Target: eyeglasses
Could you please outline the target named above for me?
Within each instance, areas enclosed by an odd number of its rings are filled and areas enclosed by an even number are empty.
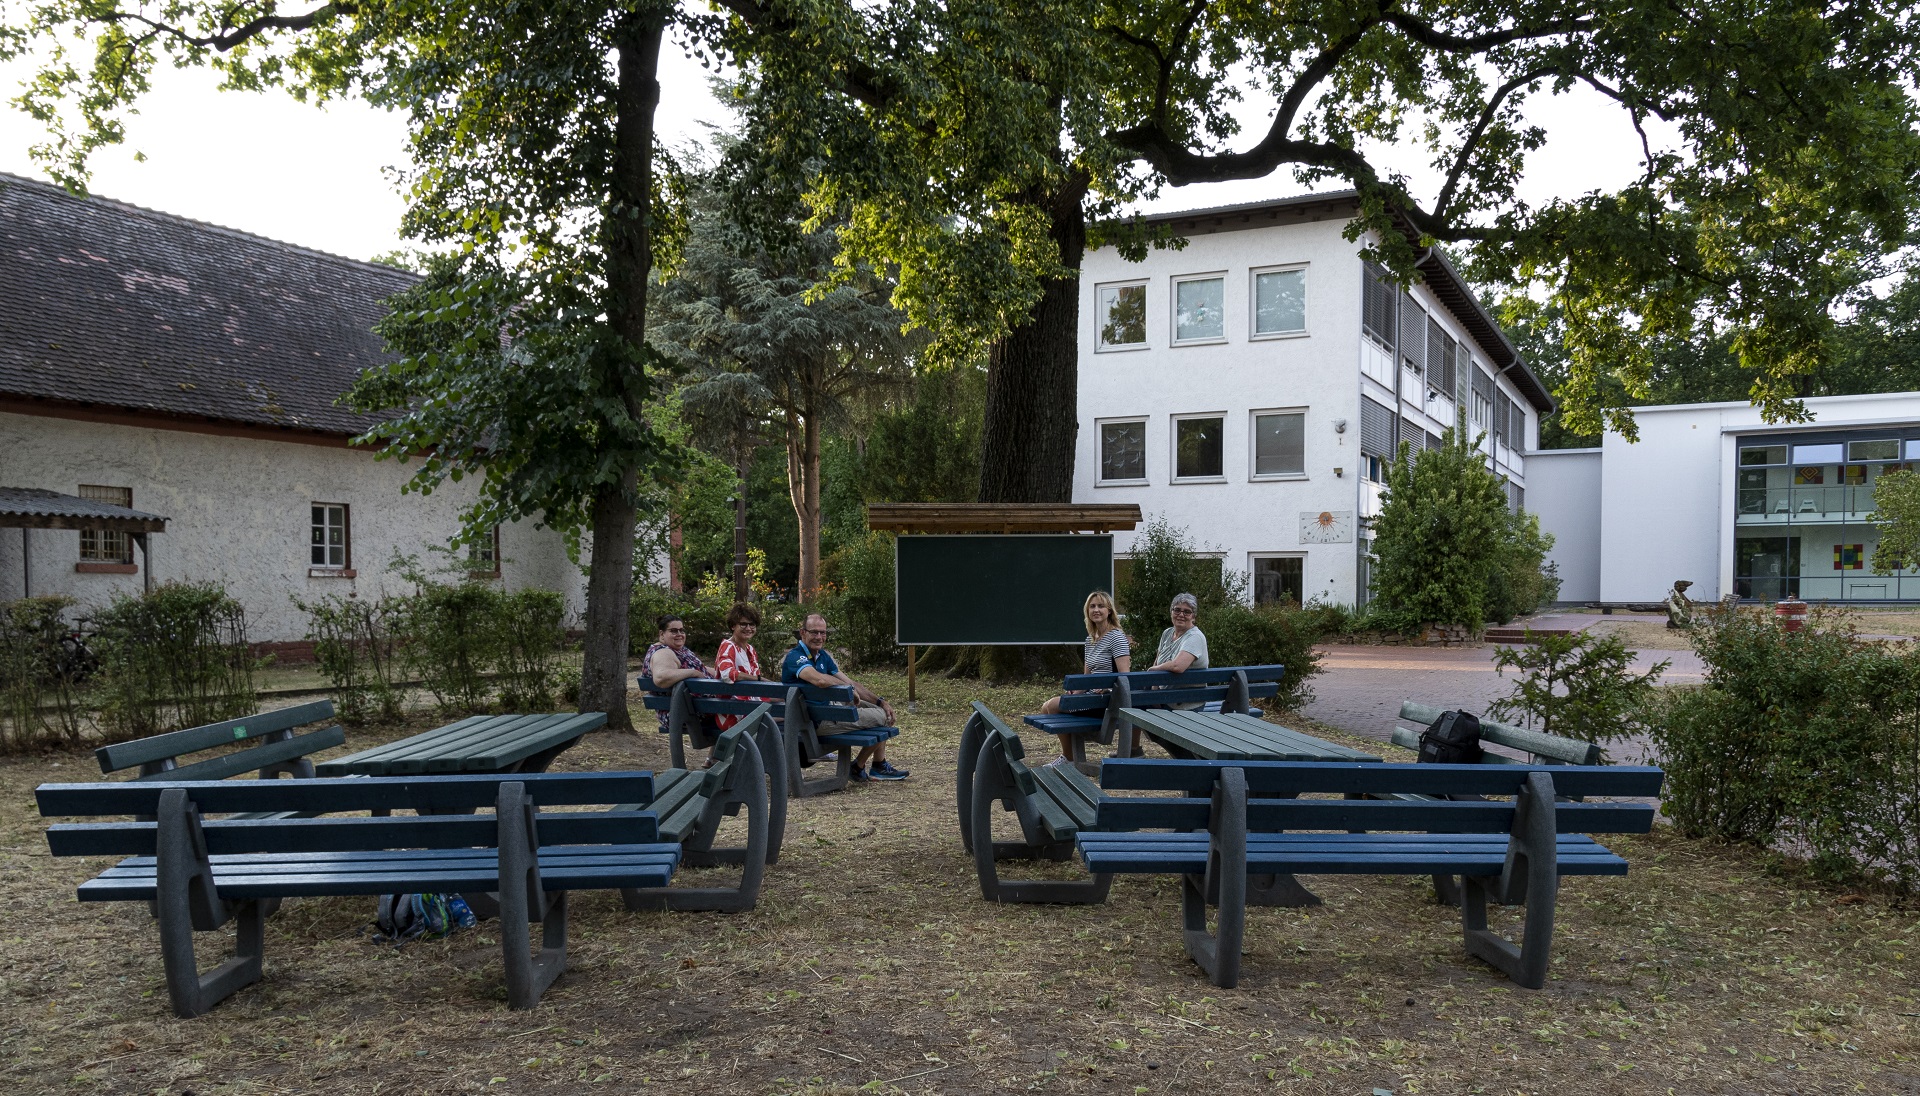
[[[685,634],[687,630],[683,627],[671,627],[665,630],[666,634]]]
[[[1182,606],[1171,609],[1171,615],[1182,616],[1190,616],[1194,615],[1194,609]]]

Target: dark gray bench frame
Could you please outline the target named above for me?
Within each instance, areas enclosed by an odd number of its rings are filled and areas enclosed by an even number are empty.
[[[1600,765],[1605,763],[1603,750],[1596,744],[1542,733],[1481,718],[1480,724],[1482,741],[1526,753],[1528,759],[1523,762],[1489,750],[1482,753],[1480,764]],[[1396,724],[1390,736],[1391,744],[1418,752],[1420,733],[1448,710],[1404,699],[1398,717],[1420,724],[1418,729]],[[1436,902],[1457,908],[1462,902],[1461,884],[1456,876],[1435,875],[1432,880]],[[1396,798],[1411,800],[1432,800],[1432,796],[1401,795]]]
[[[623,888],[623,900],[629,910],[662,910],[740,912],[755,909],[762,888],[766,866],[777,856],[777,842],[771,830],[769,802],[773,793],[757,742],[764,737],[762,724],[771,722],[770,706],[764,704],[718,737],[712,747],[713,764],[705,770],[669,769],[656,773],[653,800],[614,807],[617,812],[652,810],[658,817],[661,837],[681,842],[683,867],[741,866],[740,882],[730,887]],[[721,820],[738,815],[744,809],[747,814],[747,834],[744,846],[714,848]]]
[[[1424,765],[1133,760],[1103,765],[1103,788],[1180,791],[1185,798],[1110,797],[1100,808],[1101,831],[1083,831],[1077,840],[1087,864],[1121,869],[1111,853],[1127,854],[1120,831],[1150,828],[1181,830],[1204,824],[1205,871],[1183,872],[1181,922],[1187,952],[1218,987],[1233,987],[1239,979],[1247,900],[1250,833],[1269,834],[1278,846],[1322,844],[1379,856],[1366,864],[1325,854],[1262,857],[1265,869],[1308,873],[1397,874],[1446,859],[1464,860],[1468,853],[1447,850],[1460,834],[1506,833],[1503,862],[1497,874],[1466,877],[1461,908],[1465,949],[1527,988],[1542,988],[1547,972],[1561,874],[1625,874],[1626,862],[1589,840],[1563,842],[1560,834],[1648,832],[1654,815],[1651,805],[1557,802],[1556,790],[1583,795],[1657,795],[1663,773],[1654,768]],[[1199,833],[1162,833],[1139,839],[1141,862],[1151,864],[1157,845],[1166,863],[1187,862],[1201,843]],[[1523,941],[1517,946],[1488,928],[1487,901],[1527,905]],[[1513,802],[1399,801],[1378,796],[1404,792],[1434,796],[1458,793],[1514,795]],[[1343,800],[1251,799],[1249,781],[1259,796],[1340,793]],[[1219,906],[1216,931],[1206,930],[1209,903]],[[1153,872],[1176,869],[1149,866],[1130,870]]]
[[[963,845],[974,859],[983,897],[990,901],[1033,903],[1096,904],[1107,900],[1112,875],[1097,875],[1082,881],[1011,881],[999,879],[997,862],[1003,860],[1070,860],[1078,830],[1092,825],[1103,792],[1073,766],[1031,768],[1024,760],[1024,747],[1016,730],[977,700],[961,736],[956,769],[956,802]],[[991,836],[994,804],[1017,816],[1025,840],[1018,842],[995,842]]]
[[[698,678],[681,680],[663,697],[643,675],[637,685],[648,693],[644,703],[649,710],[668,712],[669,753],[675,767],[685,767],[685,741],[700,749],[710,746],[716,733],[711,724],[713,715],[746,715],[762,702],[772,704],[772,728],[761,733],[760,748],[772,774],[785,790],[776,809],[776,829],[784,829],[787,798],[808,798],[844,789],[850,782],[856,746],[819,733],[820,724],[857,720],[854,692],[843,685],[829,688],[758,681],[723,682]],[[805,778],[804,770],[830,758],[836,765],[831,775]],[[853,732],[886,739],[876,732]]]
[[[182,1018],[197,1016],[263,975],[264,925],[269,903],[281,897],[373,894],[444,890],[445,874],[423,884],[419,871],[371,871],[347,881],[341,864],[381,864],[379,853],[390,850],[445,850],[472,889],[496,889],[500,895],[501,941],[510,1008],[529,1009],[565,968],[567,890],[580,886],[618,888],[623,877],[665,884],[680,858],[678,845],[657,843],[656,818],[650,812],[537,814],[537,805],[603,804],[652,791],[648,772],[532,775],[44,785],[35,791],[43,816],[153,815],[155,821],[51,825],[46,835],[55,856],[129,856],[79,888],[81,901],[150,900],[157,908],[162,956],[172,1008]],[[555,887],[542,878],[541,850],[548,846],[607,846],[628,848],[626,862],[574,870]],[[199,971],[193,934],[218,930],[232,922],[236,927],[235,954],[204,975]],[[256,809],[273,802],[332,817],[205,821],[202,815]],[[289,869],[266,883],[245,869],[263,863],[236,858],[263,854]],[[421,810],[420,817],[339,817],[340,811]],[[533,921],[543,923],[541,949],[530,954]],[[456,813],[491,805],[494,818]]]

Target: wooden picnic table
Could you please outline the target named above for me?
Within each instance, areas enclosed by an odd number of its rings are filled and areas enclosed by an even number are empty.
[[[549,714],[475,716],[403,739],[316,765],[317,776],[336,777],[353,775],[394,776],[427,773],[542,773],[560,753],[574,745],[586,733],[605,725],[606,713],[553,713]]]
[[[1379,762],[1380,757],[1310,736],[1247,714],[1131,707],[1120,710],[1120,720],[1140,728],[1177,756],[1210,760],[1322,761]]]

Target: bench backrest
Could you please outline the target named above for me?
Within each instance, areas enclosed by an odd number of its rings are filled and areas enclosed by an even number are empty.
[[[180,756],[238,742],[256,742],[268,736],[285,737],[279,733],[335,717],[332,700],[320,700],[199,727],[191,728],[98,748],[94,752],[104,774],[136,767],[163,765]],[[246,751],[197,763],[194,779],[216,779],[259,768],[271,762],[299,756],[344,743],[344,732],[337,727],[292,739],[303,747],[298,752],[286,753],[287,741],[264,743]],[[266,757],[261,751],[286,756]]]
[[[1243,674],[1250,684],[1279,682],[1284,676],[1284,666],[1279,665],[1217,667],[1173,673],[1168,671],[1132,671],[1127,673],[1075,674],[1064,677],[1063,688],[1069,690],[1111,689],[1119,678],[1125,678],[1133,689],[1156,688],[1171,686],[1225,685],[1232,681],[1236,673]]]
[[[1273,797],[1309,794],[1517,795],[1533,773],[1545,773],[1558,795],[1651,797],[1659,793],[1664,773],[1651,767],[1496,766],[1128,759],[1110,759],[1102,765],[1100,784],[1105,790],[1170,791],[1182,793],[1182,798],[1111,798],[1100,805],[1100,825],[1117,829],[1203,829],[1211,809],[1211,796],[1223,769],[1238,768],[1244,773],[1250,800],[1249,823],[1254,829],[1459,832],[1509,832],[1516,808],[1512,802],[1405,801],[1390,799],[1282,799]],[[1655,809],[1646,803],[1560,803],[1557,814],[1560,833],[1648,832]]]
[[[36,789],[36,799],[43,817],[60,817],[153,814],[164,790],[182,786],[203,813],[239,813],[259,811],[325,811],[331,813],[370,810],[410,810],[431,812],[492,808],[501,782],[514,779],[525,784],[528,797],[541,807],[644,802],[653,797],[653,780],[650,771],[615,772],[247,780],[207,782],[156,781],[43,784]]]
[[[1231,683],[1184,687],[1179,679],[1188,675],[1160,675],[1175,681],[1175,687],[1147,690],[1135,690],[1130,694],[1133,704],[1165,705],[1221,701],[1227,698]],[[1064,694],[1060,701],[1061,711],[1067,713],[1102,709],[1108,706],[1111,693]],[[1247,688],[1247,699],[1258,699],[1276,696],[1279,690],[1278,684],[1273,682],[1250,683]]]
[[[770,715],[777,720],[785,719],[789,691],[798,688],[807,703],[808,713],[814,722],[851,722],[859,718],[853,689],[843,686],[827,688],[807,685],[792,686],[774,682],[722,682],[711,679],[685,679],[666,692],[659,692],[648,677],[640,677],[636,685],[645,692],[642,705],[650,711],[672,711],[672,692],[684,692],[693,711],[702,716],[751,714],[763,701],[771,706]]]
[[[182,791],[201,813],[259,809],[286,803],[268,796],[285,794],[291,785],[332,786],[338,797],[301,796],[304,804],[331,811],[386,808],[428,810],[491,807],[499,802],[502,783],[521,783],[537,805],[606,805],[652,798],[651,772],[446,777],[65,785],[43,785],[37,792],[44,815],[90,815],[158,812],[163,794]],[[261,854],[495,847],[501,820],[490,814],[423,814],[418,816],[219,820],[199,822],[209,854]],[[539,816],[537,839],[543,845],[654,843],[659,840],[657,817],[649,811],[558,812]],[[155,854],[158,822],[57,824],[48,828],[49,848],[55,856]],[[137,802],[125,793],[154,792]]]
[[[1038,781],[1025,759],[1024,744],[1015,730],[981,702],[975,701],[971,704],[986,726],[985,745],[997,751],[1012,775],[1015,784],[1023,794],[1032,795],[1038,792]]]
[[[1603,764],[1604,754],[1598,745],[1495,722],[1482,717],[1480,721],[1482,741],[1525,752],[1537,763],[1559,762],[1570,765],[1590,766]],[[1417,750],[1419,734],[1447,710],[1408,700],[1401,705],[1400,717],[1419,724],[1418,728],[1396,727],[1392,736],[1394,744]],[[1513,760],[1488,751],[1482,760],[1490,764],[1505,764]]]

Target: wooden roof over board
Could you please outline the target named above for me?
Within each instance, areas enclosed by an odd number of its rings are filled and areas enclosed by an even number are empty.
[[[1143,520],[1138,504],[976,503],[874,503],[867,506],[867,529],[900,533],[1098,533],[1133,529]]]

